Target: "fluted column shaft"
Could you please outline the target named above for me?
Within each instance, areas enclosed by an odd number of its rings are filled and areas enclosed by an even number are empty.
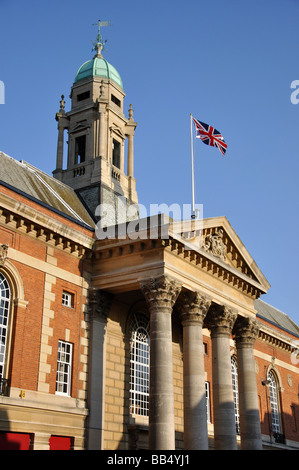
[[[209,313],[209,317],[207,320],[207,327],[211,330],[212,346],[212,363],[213,385],[213,400],[214,422],[214,441],[215,449],[222,450],[234,450],[237,448],[236,437],[236,431],[232,379],[230,346],[230,338],[233,325],[237,315],[232,309],[226,307],[216,306],[212,306]]]
[[[172,336],[171,317],[173,306],[182,287],[175,282],[163,276],[162,277],[154,279],[141,283],[141,289],[144,295],[150,311],[150,385],[149,408],[149,448],[153,450],[175,450],[174,404],[173,376]]]
[[[211,303],[209,299],[201,295],[197,292],[188,292],[183,296],[180,308],[180,314],[183,327],[183,367],[184,401],[184,448],[188,450],[208,450],[207,414],[206,409],[205,384],[205,376],[203,346],[202,327],[203,321]]]
[[[244,450],[262,450],[262,444],[260,420],[256,377],[254,357],[254,343],[258,333],[258,329],[256,321],[250,318],[239,317],[235,325],[233,332],[235,336],[237,351],[238,377],[239,399],[240,426],[241,442],[241,448]]]

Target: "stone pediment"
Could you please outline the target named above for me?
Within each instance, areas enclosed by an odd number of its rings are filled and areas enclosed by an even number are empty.
[[[125,139],[126,136],[125,135],[119,127],[115,126],[111,126],[110,129],[111,134],[113,132],[117,135],[123,139]]]
[[[90,126],[87,122],[86,120],[78,123],[69,131],[72,133],[76,133],[88,129],[86,128],[90,128]]]
[[[237,290],[241,296],[245,295],[255,299],[268,291],[270,285],[225,217],[201,220],[198,229],[197,222],[191,221],[186,223],[177,222],[163,214],[136,221],[133,228],[124,224],[125,231],[120,230],[115,235],[96,242],[94,255],[96,260],[94,272],[94,280],[101,289],[112,291],[138,290],[140,279],[153,277],[166,273],[180,282],[188,289],[212,289],[213,294],[229,297]]]
[[[198,224],[198,228],[195,232],[183,233],[180,234],[181,240],[184,240],[185,245],[185,249],[192,249],[194,245],[194,251],[198,251],[209,259],[225,268],[225,266],[241,273],[256,282],[260,284],[267,290],[271,287],[268,282],[228,221],[225,216],[216,218],[205,219]]]

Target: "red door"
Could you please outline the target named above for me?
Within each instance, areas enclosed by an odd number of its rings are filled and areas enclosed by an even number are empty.
[[[70,450],[71,448],[71,439],[70,437],[58,436],[51,436],[49,440],[50,448],[50,450]]]
[[[30,434],[20,433],[0,432],[0,450],[29,450],[30,446]]]

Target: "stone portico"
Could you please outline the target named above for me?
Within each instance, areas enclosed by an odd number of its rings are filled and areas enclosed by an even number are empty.
[[[225,217],[204,220],[201,230],[190,229],[189,233],[177,233],[176,226],[162,215],[156,227],[157,236],[153,237],[150,231],[151,219],[148,219],[148,231],[143,230],[141,238],[130,235],[95,241],[92,286],[99,297],[108,296],[115,298],[124,294],[142,296],[147,305],[150,321],[150,380],[149,403],[149,448],[153,450],[175,449],[174,393],[172,343],[172,317],[175,310],[179,316],[183,331],[184,446],[187,450],[208,449],[208,436],[205,397],[205,377],[202,334],[204,327],[210,331],[212,346],[214,441],[215,449],[237,449],[232,380],[230,343],[234,340],[237,352],[240,398],[240,432],[242,449],[262,449],[253,346],[258,331],[255,316],[254,300],[269,289],[268,283]],[[104,382],[104,363],[98,360],[93,366],[90,388],[91,396]],[[103,405],[90,410],[90,419],[103,424],[105,411]],[[92,347],[103,343],[103,328],[93,327]],[[101,317],[103,326],[109,314],[109,305]],[[98,435],[102,436],[102,429],[98,429]],[[95,316],[92,324],[96,325]]]

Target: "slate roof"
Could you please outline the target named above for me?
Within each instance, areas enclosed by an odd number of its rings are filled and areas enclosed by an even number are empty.
[[[257,317],[260,317],[290,333],[294,335],[299,337],[299,327],[292,321],[290,317],[281,311],[263,301],[259,299],[255,301],[255,307],[257,310]]]
[[[95,224],[93,220],[73,189],[56,179],[50,176],[24,161],[18,161],[0,151],[0,183],[9,188],[20,193],[41,204],[59,213],[80,224],[86,225],[91,228],[94,228]]]

